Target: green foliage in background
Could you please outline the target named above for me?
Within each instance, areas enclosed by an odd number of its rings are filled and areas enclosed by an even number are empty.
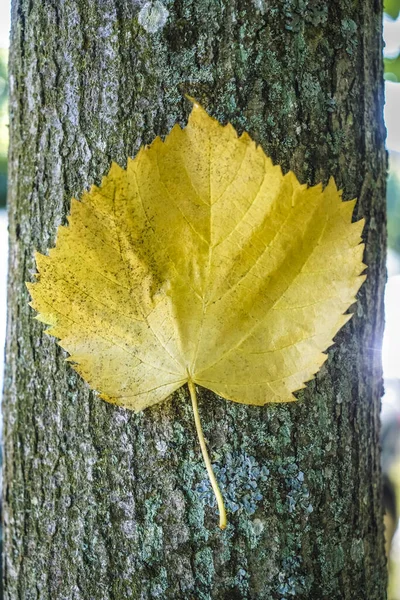
[[[400,253],[400,152],[391,151],[389,155],[389,174],[387,184],[387,197],[388,219],[388,243],[390,248]]]
[[[395,82],[400,82],[400,54],[395,58],[384,58],[385,75],[385,79]]]
[[[385,58],[384,61],[385,79],[395,82],[400,82],[400,51],[398,56],[394,58]],[[384,12],[395,21],[399,17],[400,11],[400,0],[384,0]],[[399,41],[399,49],[400,47],[400,39]]]
[[[385,13],[389,15],[394,21],[398,18],[400,11],[400,0],[385,0],[384,3],[384,9]]]
[[[8,136],[8,108],[7,104],[8,94],[8,80],[7,73],[8,51],[5,49],[0,49],[0,206],[4,206],[6,202],[7,188],[7,158]]]

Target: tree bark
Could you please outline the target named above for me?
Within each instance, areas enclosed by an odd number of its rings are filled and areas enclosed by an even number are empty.
[[[10,70],[10,258],[8,332],[4,406],[4,576],[6,600],[72,600],[223,599],[384,600],[386,584],[378,443],[381,384],[380,348],[383,324],[383,290],[385,279],[385,185],[386,157],[384,147],[381,18],[381,3],[375,0],[323,2],[314,0],[166,0],[145,3],[141,0],[13,0]],[[98,400],[65,362],[65,355],[34,318],[24,282],[33,278],[35,249],[44,252],[55,243],[56,226],[66,221],[70,199],[101,179],[113,159],[121,165],[157,135],[165,135],[177,120],[184,126],[190,107],[183,94],[194,96],[215,117],[248,132],[284,170],[292,169],[301,181],[312,184],[334,176],[346,199],[358,196],[357,218],[364,216],[367,274],[353,318],[338,335],[325,366],[294,404],[258,408],[230,403],[202,389],[198,403],[213,462],[224,485],[230,523],[226,531],[220,532],[198,443],[187,389],[181,389],[168,401],[137,415]]]

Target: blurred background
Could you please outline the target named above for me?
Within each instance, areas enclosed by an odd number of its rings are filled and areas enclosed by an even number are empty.
[[[397,527],[400,513],[400,320],[399,316],[400,308],[400,15],[400,0],[385,0],[384,31],[385,47],[384,51],[386,100],[385,111],[389,165],[387,193],[388,219],[388,243],[389,247],[387,260],[388,276],[385,299],[386,309],[386,327],[382,353],[385,379],[385,394],[382,404],[382,467],[384,478],[384,501],[386,508],[387,551],[389,555],[389,600],[400,600],[400,528]],[[9,0],[0,0],[0,7],[0,384],[2,388],[2,371],[6,313],[7,228],[6,204],[7,182],[8,113],[7,108],[8,87],[7,78],[8,44],[10,24],[9,7]]]

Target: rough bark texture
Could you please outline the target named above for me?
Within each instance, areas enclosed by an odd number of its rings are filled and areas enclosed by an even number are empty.
[[[145,4],[138,0],[14,0],[11,55],[10,246],[9,306],[5,406],[5,597],[9,600],[70,600],[225,599],[384,600],[386,580],[381,512],[378,438],[381,385],[380,346],[382,332],[385,243],[385,166],[381,49],[381,3],[375,0],[163,0],[169,15],[164,24],[160,1],[152,4],[153,27]],[[200,410],[212,457],[220,476],[226,475],[230,525],[224,533],[217,528],[186,389],[177,392],[171,400],[137,415],[110,406],[95,397],[65,362],[63,353],[34,318],[23,281],[32,280],[34,248],[43,251],[54,244],[56,227],[66,219],[70,198],[100,179],[113,159],[121,164],[157,135],[165,135],[177,120],[183,125],[191,107],[182,94],[194,95],[219,121],[231,121],[240,131],[246,129],[284,169],[293,169],[301,181],[314,183],[334,175],[346,198],[358,197],[357,216],[366,216],[365,241],[368,276],[352,319],[337,337],[326,365],[295,404],[260,408],[235,405],[204,391],[200,397]]]

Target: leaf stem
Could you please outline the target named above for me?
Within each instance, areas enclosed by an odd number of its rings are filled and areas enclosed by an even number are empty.
[[[227,518],[223,498],[213,471],[210,459],[207,450],[199,415],[196,391],[194,383],[189,378],[188,385],[192,402],[195,423],[198,437],[203,457],[210,481],[217,501],[220,517],[219,527],[223,530],[227,527]]]

